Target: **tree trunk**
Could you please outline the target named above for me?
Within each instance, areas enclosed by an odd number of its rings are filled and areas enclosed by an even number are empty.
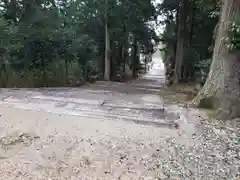
[[[187,11],[188,0],[182,0],[180,6],[180,13],[179,26],[178,31],[177,46],[175,62],[175,70],[174,79],[174,83],[178,83],[181,78],[182,70],[182,62],[185,40],[186,23]]]
[[[123,64],[123,73],[125,73],[126,69],[126,61],[125,50],[125,46],[122,50]]]
[[[98,51],[100,52],[98,52],[99,60],[98,65],[101,75],[101,79],[105,78],[104,77],[105,62],[105,49],[104,45],[100,45],[100,47]]]
[[[123,71],[125,74],[126,66],[126,59],[125,52],[128,46],[127,47],[127,42],[126,42],[128,38],[127,39],[128,33],[126,33],[126,31],[125,18],[123,21],[123,31],[124,37],[123,35],[124,39],[123,42],[122,55],[121,55],[123,62]]]
[[[68,68],[68,61],[66,57],[64,61],[65,63],[65,76],[66,80],[65,78],[66,82],[66,86],[68,83],[68,73],[69,75]]]
[[[110,74],[110,80],[113,81],[115,80],[117,68],[117,58],[116,60],[117,56],[116,54],[117,50],[117,46],[112,40],[110,43],[111,50],[110,57],[111,64],[110,62],[110,71],[111,69]]]
[[[195,20],[196,6],[194,2],[192,2],[192,11],[190,20],[189,33],[188,42],[190,48],[192,42],[194,31]]]
[[[137,67],[137,41],[135,36],[133,33],[132,39],[133,37],[132,52],[132,77],[136,77]]]
[[[186,23],[188,24],[188,28],[186,28],[186,30],[188,29],[188,35],[189,36],[185,37],[185,42],[184,42],[187,48],[191,48],[192,46],[192,41],[194,33],[195,17],[196,6],[195,2],[190,2],[190,5],[188,6],[192,7],[188,9],[191,9],[191,13],[190,14],[189,19]],[[182,81],[187,82],[189,82],[191,77],[190,75],[193,68],[192,66],[189,66],[189,63],[185,61],[184,61],[182,65],[182,74],[181,79],[182,77]]]
[[[42,68],[43,82],[43,86],[46,87],[48,86],[48,82],[46,80],[46,69],[45,65],[44,58],[41,57],[41,64]]]
[[[216,110],[216,118],[222,120],[235,118],[240,116],[240,59],[240,52],[230,52],[227,48],[225,43],[222,39],[229,37],[229,33],[230,23],[234,21],[236,15],[239,15],[240,11],[240,0],[223,0],[222,5],[221,14],[216,37],[213,58],[209,74],[204,86],[195,99],[194,98],[193,104],[199,107],[208,108],[212,108]]]
[[[174,32],[175,32],[175,36],[174,49],[174,56],[176,57],[174,57],[176,60],[177,47],[178,33],[179,29],[178,31],[179,27],[179,10],[180,8],[178,4],[176,14],[176,24]]]
[[[105,22],[106,20],[105,25],[105,67],[104,76],[104,80],[109,81],[110,79],[110,69],[111,65],[109,64],[111,64],[110,59],[110,39],[108,29],[107,14],[107,0],[105,0],[106,4],[105,9],[106,7]]]
[[[123,48],[124,48],[123,44],[120,44],[120,47],[118,49],[118,57],[117,61],[118,59],[117,63],[118,67],[118,71],[121,72],[121,64],[123,59],[122,54]]]

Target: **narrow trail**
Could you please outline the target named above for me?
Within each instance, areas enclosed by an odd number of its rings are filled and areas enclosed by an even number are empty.
[[[93,85],[76,88],[21,89],[2,89],[0,95],[1,99],[0,104],[0,180],[22,180],[123,180],[155,180],[164,179],[168,180],[175,179],[203,180],[214,179],[235,179],[239,165],[234,156],[231,163],[225,164],[225,160],[220,158],[227,152],[222,142],[224,138],[216,133],[211,128],[200,123],[201,113],[193,109],[186,109],[173,105],[165,105],[159,94],[159,89],[164,83],[164,71],[158,53],[153,57],[154,65],[150,72],[140,79],[127,83],[99,82]],[[228,172],[218,172],[222,167],[227,168]]]

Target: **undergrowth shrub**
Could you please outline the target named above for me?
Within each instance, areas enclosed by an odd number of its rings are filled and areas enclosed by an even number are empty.
[[[77,62],[73,61],[68,63],[67,68],[65,65],[65,61],[63,60],[57,60],[59,61],[54,61],[54,63],[52,63],[45,67],[45,72],[44,72],[40,69],[32,68],[21,70],[16,70],[10,65],[12,64],[4,64],[0,73],[0,87],[8,88],[19,87],[19,88],[28,87],[30,88],[47,86],[54,87],[69,86],[71,81],[73,83],[79,80],[83,79],[83,74],[82,69]],[[68,74],[65,73],[68,72]]]
[[[207,59],[199,61],[196,65],[197,70],[195,74],[195,76],[196,82],[200,83],[202,85],[204,84],[207,78],[209,72],[212,59]]]

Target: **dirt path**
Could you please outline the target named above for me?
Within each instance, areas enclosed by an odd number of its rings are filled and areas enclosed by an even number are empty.
[[[236,132],[221,131],[206,123],[201,123],[202,113],[192,109],[186,109],[173,105],[165,105],[158,93],[159,87],[163,86],[163,66],[158,56],[154,56],[154,68],[144,77],[140,80],[125,84],[100,82],[83,88],[35,89],[29,89],[11,90],[3,89],[1,94],[0,109],[0,180],[22,179],[27,180],[101,180],[128,180],[147,179],[155,180],[164,179],[205,180],[237,179],[239,164],[239,149],[234,143],[237,136]]]

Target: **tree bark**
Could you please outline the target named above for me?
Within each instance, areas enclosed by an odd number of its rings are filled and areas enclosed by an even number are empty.
[[[108,28],[107,13],[107,7],[108,5],[107,0],[105,0],[106,5],[105,8],[106,8],[105,11],[106,11],[105,14],[105,22],[106,20],[105,25],[105,65],[104,76],[104,80],[109,81],[110,79],[110,67],[111,69],[110,60],[110,40]]]
[[[123,64],[123,73],[125,73],[126,69],[126,61],[125,50],[125,46],[122,50]]]
[[[105,62],[105,46],[104,45],[100,45],[100,47],[98,51],[100,51],[98,53],[99,59],[98,66],[100,70],[101,75],[101,79],[105,78],[104,77]]]
[[[116,77],[117,65],[117,53],[116,55],[117,51],[117,46],[111,39],[110,44],[111,49],[110,58],[110,62],[111,60],[110,67],[110,71],[111,69],[110,74],[110,80],[113,81],[114,81]]]
[[[123,59],[122,54],[123,48],[124,48],[123,44],[120,44],[120,47],[118,49],[118,60],[117,58],[118,61],[117,62],[118,70],[120,73],[121,69],[121,63]]]
[[[234,20],[236,15],[239,15],[240,11],[240,0],[223,0],[222,5],[221,14],[218,26],[214,49],[212,62],[209,74],[204,86],[194,100],[193,104],[199,107],[208,108],[212,108],[216,110],[216,118],[224,120],[229,119],[235,118],[240,116],[240,59],[240,52],[232,52],[228,50],[224,41],[222,40],[230,36],[229,31],[230,25]]]
[[[177,43],[176,55],[175,62],[175,70],[174,79],[174,83],[178,83],[181,78],[182,70],[182,61],[184,49],[185,39],[186,24],[187,10],[188,0],[182,0],[180,6],[180,10],[179,15],[180,15],[178,32]]]
[[[64,61],[65,63],[65,73],[66,77],[65,75],[66,79],[64,80],[66,80],[66,84],[68,84],[68,73],[69,75],[68,68],[68,61],[66,57]]]
[[[136,77],[137,69],[137,41],[135,36],[133,33],[132,37],[133,41],[132,48],[132,77]]]
[[[121,55],[123,59],[122,58],[123,62],[123,71],[125,74],[126,66],[126,59],[125,52],[126,50],[124,49],[127,49],[127,42],[126,42],[128,38],[127,39],[128,33],[126,32],[126,28],[125,19],[123,19],[123,35],[124,39],[123,42],[122,55]]]
[[[196,6],[193,1],[192,3],[192,11],[190,21],[189,33],[189,37],[188,42],[190,48],[192,42],[194,31],[195,20]]]
[[[176,12],[176,23],[175,30],[174,29],[175,33],[174,50],[174,56],[176,57],[174,57],[176,60],[177,47],[178,33],[179,29],[178,31],[179,27],[179,17],[180,9],[179,11],[180,8],[178,4]],[[178,2],[179,4],[179,1]],[[174,63],[175,65],[175,62]]]

